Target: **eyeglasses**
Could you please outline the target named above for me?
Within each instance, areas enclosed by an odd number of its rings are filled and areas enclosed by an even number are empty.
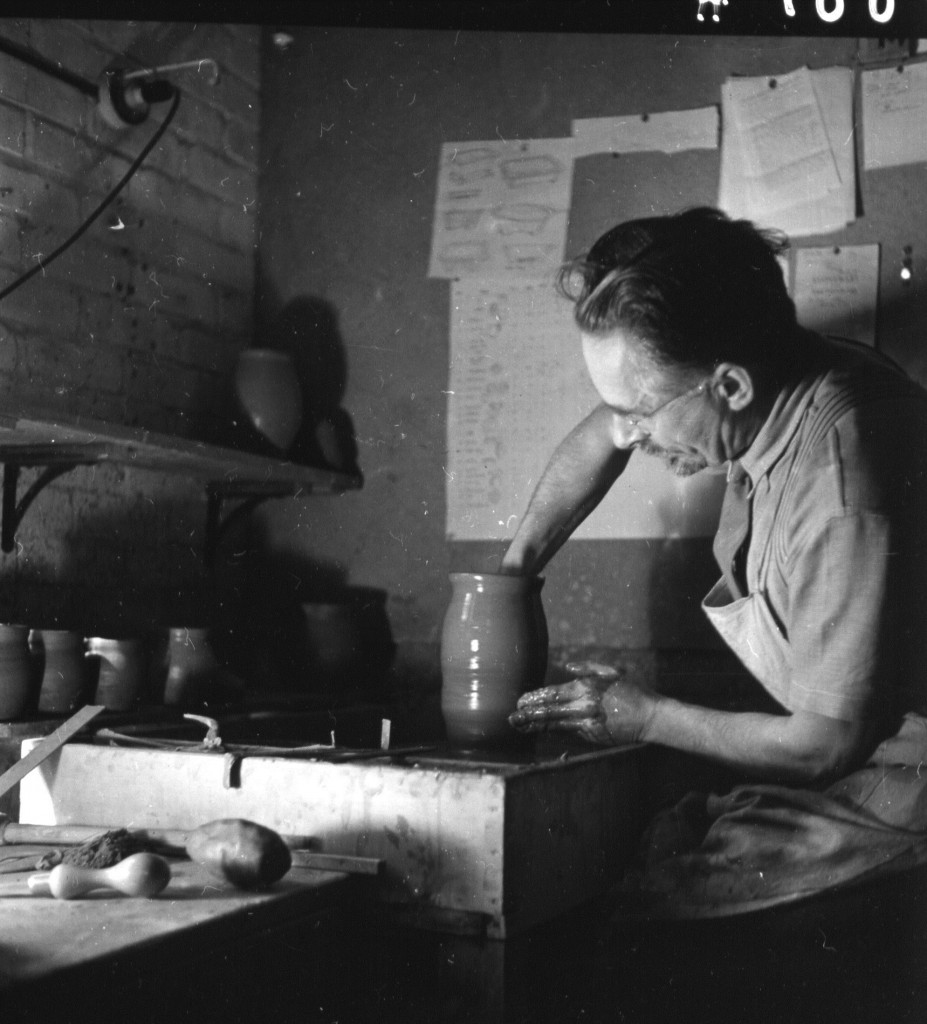
[[[710,382],[711,377],[704,379],[686,391],[669,399],[653,410],[646,413],[636,414],[625,414],[615,413],[616,417],[624,422],[628,430],[642,430],[647,433],[647,427],[641,425],[648,421],[652,422],[658,414],[663,413],[672,405],[692,397],[703,392]]]

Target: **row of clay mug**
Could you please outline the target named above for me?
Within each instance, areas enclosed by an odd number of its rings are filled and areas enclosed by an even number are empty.
[[[144,682],[144,647],[142,641],[134,638],[116,639],[94,637],[86,639],[77,631],[62,629],[33,629],[23,624],[0,624],[0,720],[20,718],[35,706],[35,690],[37,666],[41,672],[37,706],[41,713],[68,714],[85,702],[90,677],[88,659],[97,659],[99,668],[94,701],[112,710],[128,710],[138,703]]]
[[[93,702],[115,711],[127,711],[140,705],[148,684],[149,651],[147,641],[139,638],[83,637],[78,631],[63,629],[34,629],[22,624],[0,624],[0,721],[21,718],[36,709],[36,690],[38,690],[37,711],[52,714],[68,714],[87,702],[92,677],[90,659],[96,661],[98,670]],[[214,696],[233,677],[223,672],[210,644],[208,627],[168,627],[162,679],[164,704],[195,706]]]

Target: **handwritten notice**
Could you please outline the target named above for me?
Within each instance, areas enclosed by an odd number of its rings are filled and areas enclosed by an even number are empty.
[[[864,165],[867,170],[927,161],[927,131],[924,126],[927,115],[927,63],[918,63],[864,72],[862,76],[862,98],[864,137]]]
[[[722,86],[722,141],[719,206],[732,216],[750,219],[765,227],[775,227],[794,237],[840,230],[855,218],[854,133],[852,115],[852,69],[837,66],[811,72],[804,68],[788,76],[730,79]]]
[[[878,244],[821,248],[799,248],[796,252],[794,298],[799,321],[804,326],[816,331],[875,345],[880,249]]]
[[[599,400],[586,372],[571,305],[558,297],[548,282],[494,282],[462,280],[452,286],[450,367],[448,391],[447,535],[456,540],[511,538],[542,472],[555,448]],[[619,481],[573,536],[584,538],[711,536],[715,530],[725,478],[704,473],[686,479],[675,477],[654,458],[635,455]]]
[[[494,279],[501,277],[528,279],[549,278],[563,259],[573,173],[573,139],[552,139],[509,142],[497,141],[445,143],[442,147],[428,276],[452,279],[471,277]]]
[[[718,107],[712,106],[692,110],[649,113],[602,118],[578,119],[573,121],[572,132],[575,143],[575,153],[577,157],[599,153],[661,152],[670,154],[692,149],[718,149],[720,123]]]
[[[726,98],[743,145],[746,175],[762,186],[780,209],[793,201],[796,188],[806,189],[808,198],[822,197],[839,186],[839,176],[807,67],[784,76],[736,79],[728,79]]]

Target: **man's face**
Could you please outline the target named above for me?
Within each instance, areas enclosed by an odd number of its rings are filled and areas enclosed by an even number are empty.
[[[651,365],[643,355],[640,346],[629,333],[618,329],[604,338],[582,334],[583,353],[591,379],[602,400],[613,412],[612,435],[616,448],[634,449],[659,458],[678,476],[690,476],[709,466],[718,466],[728,457],[722,449],[719,412],[712,399],[709,376],[678,381]]]

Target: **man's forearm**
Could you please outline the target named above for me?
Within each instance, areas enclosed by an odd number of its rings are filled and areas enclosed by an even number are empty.
[[[537,574],[570,536],[576,528],[598,504],[608,489],[606,485],[600,490],[587,495],[579,504],[572,504],[567,508],[562,508],[553,502],[533,500],[522,521],[517,532],[503,558],[502,569]]]
[[[579,525],[598,504],[627,465],[631,452],[617,449],[612,442],[609,428],[611,412],[600,406],[564,440],[554,453],[532,496],[527,509],[502,561],[502,571],[538,573]]]
[[[688,704],[665,697],[658,697],[641,736],[642,740],[694,754],[743,772],[750,777],[786,783],[802,783],[834,776],[851,767],[864,756],[873,731],[871,723],[842,721],[808,713],[774,715],[758,713],[721,711]]]

